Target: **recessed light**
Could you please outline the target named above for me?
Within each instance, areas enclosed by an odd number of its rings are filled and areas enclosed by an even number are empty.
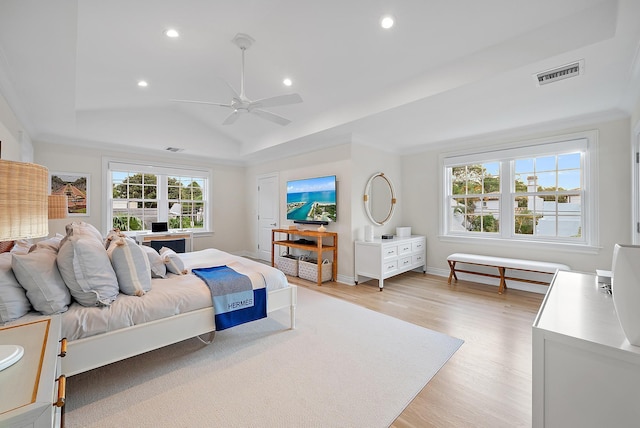
[[[172,38],[176,38],[180,35],[178,31],[174,29],[166,29],[164,33],[167,37]]]
[[[146,87],[148,86],[148,82],[143,80],[139,80],[141,81],[138,81],[137,85],[140,87]]]
[[[381,27],[385,29],[390,29],[388,28],[394,27],[393,26],[395,22],[394,17],[390,15],[386,15],[381,18],[380,23]]]
[[[283,83],[284,85],[289,87],[292,86],[292,80],[289,78],[285,78],[283,81]]]

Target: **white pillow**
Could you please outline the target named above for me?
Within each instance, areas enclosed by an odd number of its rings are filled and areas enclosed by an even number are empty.
[[[20,285],[13,272],[11,267],[12,259],[12,254],[8,253],[0,254],[0,322],[6,322],[14,320],[26,314],[31,309],[31,305],[26,295],[25,289]]]
[[[83,235],[66,237],[58,252],[57,260],[60,273],[70,292],[77,302],[84,306],[108,306],[115,300],[119,292],[117,278],[102,242],[90,236]]]
[[[150,265],[151,274],[152,278],[166,278],[166,267],[161,257],[157,251],[153,248],[145,245],[141,245],[140,247],[146,254],[148,258]]]
[[[119,288],[122,293],[129,295],[141,296],[151,289],[151,270],[149,260],[143,249],[139,246],[132,239],[121,236],[111,240],[107,253],[117,276]]]
[[[160,250],[160,254],[165,264],[168,271],[175,274],[182,275],[187,273],[184,267],[184,264],[176,252],[171,249],[163,246]]]
[[[55,236],[41,241],[38,241],[32,249],[32,251],[38,248],[49,249],[56,252],[59,250],[62,240],[64,236],[60,234],[56,234]]]
[[[15,240],[14,245],[10,251],[13,254],[27,254],[32,249],[33,245],[30,240],[19,239],[21,240]]]
[[[27,254],[13,254],[12,261],[12,269],[19,283],[26,291],[26,295],[32,306],[38,311],[45,315],[65,312],[71,302],[71,296],[58,270],[56,262],[56,253],[48,249],[38,249]]]
[[[99,242],[103,242],[102,234],[100,232],[96,227],[88,223],[79,221],[67,224],[65,228],[66,230],[67,237],[74,236],[87,236],[96,238]]]

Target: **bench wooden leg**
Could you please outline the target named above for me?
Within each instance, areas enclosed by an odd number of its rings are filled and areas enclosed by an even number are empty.
[[[505,272],[506,269],[503,267],[498,267],[499,272],[500,276],[500,283],[499,287],[498,294],[502,294],[505,289],[506,291],[507,285],[506,287]]]
[[[458,279],[455,272],[455,267],[456,261],[447,260],[450,267],[450,274],[448,278],[448,284],[452,284],[451,283],[452,278],[455,278],[456,283]]]

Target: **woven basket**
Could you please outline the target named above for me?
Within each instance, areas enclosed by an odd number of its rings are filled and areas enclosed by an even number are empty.
[[[276,262],[276,267],[280,270],[286,275],[293,276],[298,276],[298,260],[295,256],[289,255],[285,255],[283,256],[278,256]]]
[[[318,268],[317,261],[313,260],[300,260],[298,267],[298,276],[304,279],[316,282],[318,281]],[[325,282],[331,280],[332,276],[332,264],[329,260],[325,259],[322,263],[321,272],[321,282]]]

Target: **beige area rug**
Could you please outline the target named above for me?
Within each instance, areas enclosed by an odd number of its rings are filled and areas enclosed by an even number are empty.
[[[192,339],[69,378],[67,388],[66,427],[388,427],[462,344],[461,340],[408,323],[317,292],[300,287],[296,330],[288,330],[288,310],[274,312],[268,318],[216,333],[214,344],[206,346]]]

